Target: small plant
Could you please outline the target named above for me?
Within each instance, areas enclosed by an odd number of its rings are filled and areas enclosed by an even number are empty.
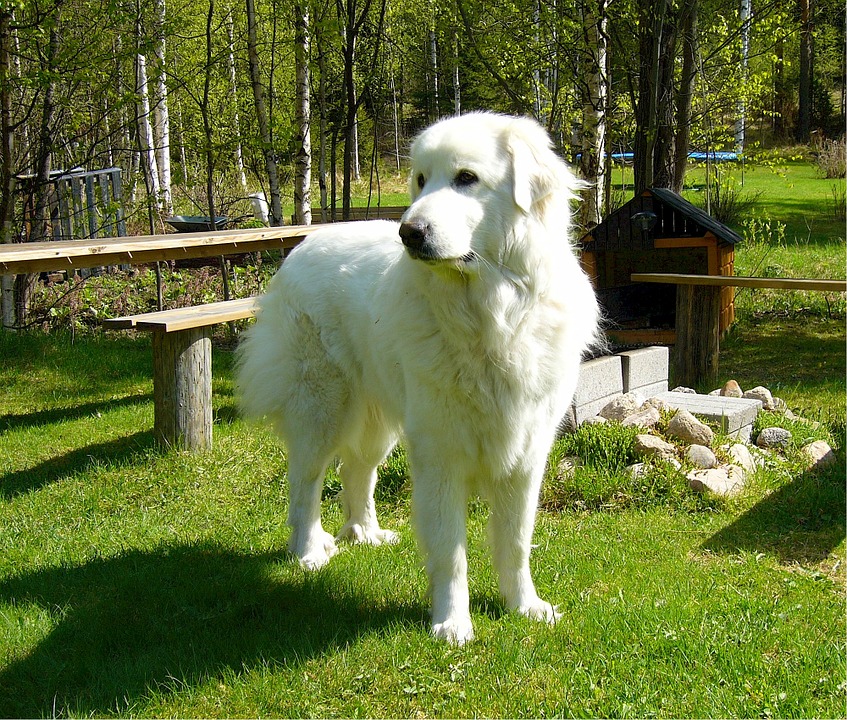
[[[820,148],[815,157],[815,163],[821,177],[828,179],[844,178],[847,173],[847,146],[845,146],[845,138],[835,140],[826,140],[821,144]]]
[[[758,202],[762,193],[760,191],[752,192],[742,191],[740,183],[732,176],[726,172],[718,170],[711,188],[709,204],[707,211],[717,220],[729,225],[738,225],[749,215],[751,210]],[[705,198],[702,202],[705,208]]]
[[[844,184],[832,184],[830,196],[826,199],[829,206],[829,215],[836,221],[844,221],[847,217],[847,188]]]

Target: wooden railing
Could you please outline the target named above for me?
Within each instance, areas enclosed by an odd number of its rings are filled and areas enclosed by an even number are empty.
[[[674,354],[674,377],[677,384],[694,386],[702,382],[713,381],[717,378],[720,344],[719,317],[720,313],[719,296],[721,287],[767,288],[785,290],[800,290],[841,293],[847,291],[847,280],[840,280],[719,276],[664,273],[637,273],[631,275],[632,282],[673,284],[677,286],[676,311],[676,340]]]

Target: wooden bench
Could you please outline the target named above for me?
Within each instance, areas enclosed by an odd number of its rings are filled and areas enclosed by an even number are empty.
[[[746,277],[665,273],[636,273],[631,275],[632,282],[676,284],[677,288],[676,307],[676,335],[674,357],[674,377],[677,384],[692,385],[707,381],[713,381],[717,378],[720,338],[719,325],[720,303],[720,291],[722,287],[742,287],[799,290],[842,293],[847,291],[847,281],[841,280]]]
[[[59,241],[0,244],[0,275],[34,273],[55,270],[95,267],[102,265],[137,264],[176,259],[213,257],[274,249],[286,249],[294,247],[316,228],[309,226],[286,226],[268,228],[207,232]]]
[[[103,326],[110,329],[134,329],[152,332],[154,397],[154,433],[163,444],[194,451],[210,448],[212,444],[212,370],[211,329],[216,324],[254,317],[256,297],[202,305],[104,320]]]
[[[379,219],[383,219],[399,221],[407,208],[406,206],[381,206],[359,207],[350,207],[350,221],[355,221]],[[320,207],[311,207],[312,224],[318,224],[322,223],[322,211]],[[344,211],[343,209],[336,207],[336,216],[340,222]],[[328,218],[327,222],[332,222],[331,217],[332,209],[327,210]]]

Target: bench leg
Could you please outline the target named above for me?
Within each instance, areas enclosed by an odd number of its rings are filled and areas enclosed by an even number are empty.
[[[154,331],[152,336],[154,372],[154,428],[157,438],[166,445],[175,446],[194,451],[210,448],[212,442],[211,366],[211,340],[209,328],[197,328],[173,332]]]

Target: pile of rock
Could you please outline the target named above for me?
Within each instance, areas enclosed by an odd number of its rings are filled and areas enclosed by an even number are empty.
[[[778,426],[761,429],[752,446],[742,442],[727,443],[715,448],[715,435],[711,428],[686,409],[674,410],[660,398],[645,399],[631,392],[617,395],[601,409],[597,416],[584,421],[590,424],[614,422],[643,429],[636,437],[635,453],[641,462],[630,467],[630,472],[636,477],[646,471],[647,463],[657,459],[667,462],[686,475],[690,487],[697,492],[709,492],[721,495],[735,495],[742,489],[748,476],[768,458],[781,459],[781,453],[791,445],[793,433]],[[779,398],[775,398],[767,388],[759,387],[743,392],[736,381],[731,380],[723,387],[709,394],[760,400],[764,410],[783,413],[789,419],[800,421]],[[816,441],[801,448],[807,471],[815,471],[836,462],[831,446],[823,441]],[[686,388],[675,388],[673,392],[695,392]]]

